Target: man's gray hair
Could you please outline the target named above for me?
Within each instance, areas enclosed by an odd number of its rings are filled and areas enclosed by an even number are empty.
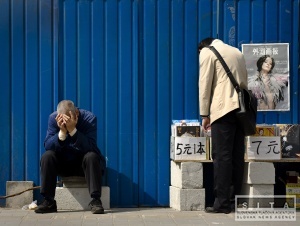
[[[63,100],[59,102],[57,106],[57,113],[60,114],[68,114],[69,112],[70,111],[75,114],[76,112],[76,108],[74,104],[71,100]]]

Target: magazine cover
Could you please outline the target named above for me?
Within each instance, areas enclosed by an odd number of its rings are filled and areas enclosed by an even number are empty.
[[[276,126],[274,125],[269,125],[257,124],[256,127],[256,133],[252,136],[275,136],[276,134]]]
[[[276,124],[276,125],[279,130],[279,134],[281,138],[281,146],[282,158],[300,158],[300,125],[298,124]]]
[[[242,51],[245,57],[246,64],[248,75],[248,89],[251,90],[258,100],[258,111],[290,111],[289,82],[289,43],[265,43],[263,44],[242,44]]]

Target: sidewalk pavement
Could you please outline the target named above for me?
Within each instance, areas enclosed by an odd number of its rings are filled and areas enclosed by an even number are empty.
[[[0,208],[0,226],[4,226],[8,225],[15,226],[64,226],[68,225],[77,226],[95,226],[99,225],[108,226],[145,226],[156,226],[160,225],[165,226],[182,225],[186,226],[217,225],[260,225],[264,226],[269,225],[283,225],[296,226],[300,225],[300,212],[297,211],[296,221],[281,221],[255,222],[251,221],[245,222],[239,221],[235,221],[235,213],[225,214],[209,214],[202,211],[178,211],[171,208],[114,208],[109,210],[105,210],[105,214],[93,214],[89,211],[58,211],[57,213],[43,214],[37,214],[32,210],[22,210],[16,209]]]

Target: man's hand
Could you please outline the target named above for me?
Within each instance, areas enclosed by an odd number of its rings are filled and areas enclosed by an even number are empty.
[[[205,132],[209,129],[211,125],[210,124],[210,118],[208,117],[204,117],[202,120],[202,127],[204,128]]]
[[[58,114],[55,119],[57,122],[57,124],[63,134],[66,134],[67,132],[67,130],[64,119],[64,114]]]
[[[69,115],[70,113],[70,118],[68,115],[64,114],[63,117],[65,124],[66,128],[69,133],[73,131],[76,127],[78,120],[78,118],[76,114],[71,112],[70,110]]]

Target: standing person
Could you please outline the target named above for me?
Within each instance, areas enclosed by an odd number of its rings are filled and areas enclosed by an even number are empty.
[[[205,208],[207,213],[231,213],[231,207],[230,199],[240,192],[242,186],[244,167],[244,155],[245,147],[244,140],[245,136],[242,128],[238,123],[235,112],[239,107],[238,95],[224,69],[222,65],[214,53],[208,48],[203,47],[213,46],[220,54],[224,59],[240,87],[247,88],[247,74],[245,62],[243,55],[238,49],[228,45],[217,39],[211,38],[206,38],[199,43],[198,49],[200,53],[199,68],[200,73],[199,78],[199,89],[200,115],[202,118],[202,125],[205,131],[211,127],[212,147],[212,155],[214,167],[214,192],[215,198],[213,206]]]
[[[89,205],[92,213],[99,214],[105,213],[101,201],[102,176],[104,172],[106,165],[105,159],[101,153],[97,146],[97,120],[94,114],[86,110],[76,108],[73,102],[69,100],[62,100],[57,106],[57,111],[53,112],[49,117],[47,133],[45,138],[44,145],[46,152],[42,155],[40,163],[41,171],[41,193],[44,197],[44,202],[34,211],[37,213],[46,213],[57,212],[57,205],[54,199],[57,179],[57,176],[85,176],[89,191],[92,200]]]
[[[272,71],[275,65],[275,60],[269,55],[262,55],[257,61],[257,68],[258,74],[249,78],[249,85],[248,87],[256,97],[258,100],[258,110],[262,110],[275,109],[277,104],[284,99],[284,91],[283,89],[287,86],[288,80],[287,76],[277,75],[272,74]]]

